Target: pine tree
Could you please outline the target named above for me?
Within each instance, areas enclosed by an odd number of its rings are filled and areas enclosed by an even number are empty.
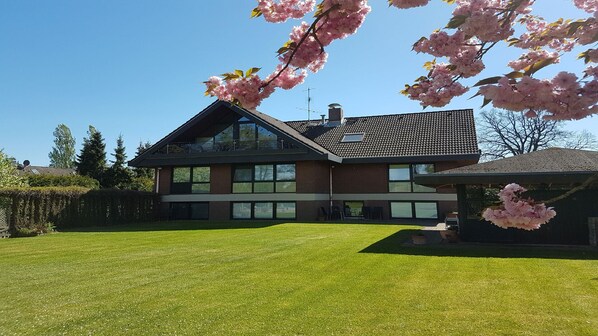
[[[103,187],[103,179],[106,168],[106,156],[104,140],[100,132],[90,125],[88,132],[88,137],[83,139],[83,146],[80,155],[77,156],[77,172],[81,175],[88,176],[100,181],[100,183]]]
[[[75,140],[71,133],[70,129],[65,124],[59,124],[53,132],[54,138],[54,146],[49,154],[50,162],[50,167],[61,168],[75,168]]]
[[[124,141],[122,135],[119,135],[116,148],[114,150],[112,165],[106,172],[106,177],[104,181],[106,187],[115,188],[128,188],[131,182],[132,177],[129,169],[126,165],[126,150],[124,146]]]
[[[134,168],[135,176],[139,178],[149,178],[153,179],[154,177],[154,170],[151,168],[142,168],[136,167],[138,168]],[[141,155],[143,153],[148,150],[151,146],[151,142],[146,142],[144,143],[140,141],[140,142],[137,148],[136,155],[137,156]]]

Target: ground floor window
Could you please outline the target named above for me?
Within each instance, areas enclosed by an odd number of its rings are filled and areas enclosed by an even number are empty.
[[[174,202],[170,204],[170,218],[175,220],[194,219],[209,219],[209,202]]]
[[[391,218],[406,218],[429,219],[438,219],[438,206],[437,202],[390,202],[390,208]]]
[[[232,219],[296,219],[296,202],[234,202],[232,205]]]
[[[345,217],[362,217],[363,215],[364,202],[362,201],[345,201],[344,204],[344,213]]]

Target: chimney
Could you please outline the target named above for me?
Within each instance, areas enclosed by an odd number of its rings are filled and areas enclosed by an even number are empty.
[[[325,118],[325,114],[322,114],[321,117],[321,124],[325,124],[326,120]]]
[[[329,113],[328,124],[331,127],[337,126],[341,125],[344,121],[343,110],[341,105],[337,103],[333,103],[328,105],[329,109]]]

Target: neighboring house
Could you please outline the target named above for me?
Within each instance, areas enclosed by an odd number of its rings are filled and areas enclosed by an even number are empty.
[[[328,120],[283,122],[262,113],[248,110],[218,100],[159,141],[147,151],[130,161],[131,166],[156,168],[156,192],[162,195],[163,215],[175,219],[183,218],[220,220],[237,219],[270,219],[310,221],[336,214],[345,217],[425,219],[444,218],[444,213],[456,210],[457,196],[454,189],[424,187],[413,182],[414,174],[424,174],[476,163],[479,157],[472,110],[463,110],[344,118],[342,108],[337,104],[330,104]]]
[[[51,167],[37,166],[26,165],[20,169],[19,168],[19,172],[24,174],[45,175],[63,176],[72,175],[76,175],[75,169],[65,168],[55,168]]]
[[[568,197],[546,205],[554,207],[558,215],[538,230],[528,231],[513,228],[502,229],[481,218],[481,212],[487,207],[498,204],[498,191],[508,183],[517,183],[530,190],[525,195],[538,201],[549,200],[563,194],[598,174],[598,151],[592,151],[558,148],[550,148],[497,160],[448,170],[414,178],[416,182],[432,187],[440,185],[456,185],[459,197],[459,235],[462,240],[476,242],[510,243],[573,244],[588,245],[590,240],[588,217],[598,217],[598,181],[574,193]]]

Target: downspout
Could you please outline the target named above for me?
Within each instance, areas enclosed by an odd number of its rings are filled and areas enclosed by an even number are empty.
[[[159,190],[160,176],[160,172],[162,168],[161,167],[157,167],[156,169],[155,167],[155,177],[156,175],[155,182],[155,193],[158,194],[159,194]]]
[[[329,172],[329,214],[331,214],[333,205],[333,172],[334,166],[332,165],[330,165]]]

